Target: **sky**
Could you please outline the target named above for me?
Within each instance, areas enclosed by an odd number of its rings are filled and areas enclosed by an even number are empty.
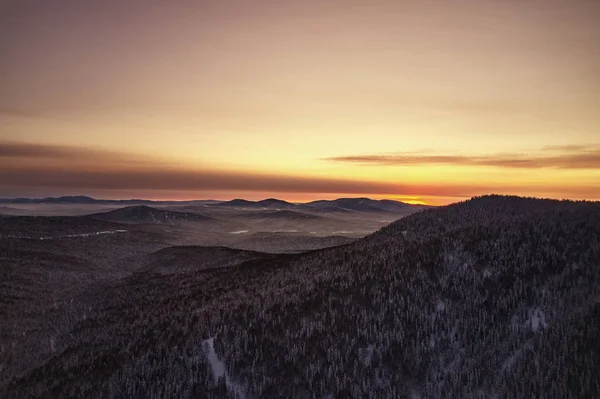
[[[600,200],[600,2],[593,0],[363,0],[223,0],[219,1],[91,0],[0,0],[0,197],[70,195],[91,195],[99,198],[216,199],[276,197],[293,201],[356,196],[397,199],[416,203],[445,204],[488,193],[558,198]]]

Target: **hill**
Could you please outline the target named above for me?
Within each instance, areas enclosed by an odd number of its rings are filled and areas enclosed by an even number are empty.
[[[25,216],[6,216],[0,219],[0,239],[8,238],[46,239],[73,236],[81,236],[87,234],[118,232],[123,229],[122,225],[107,222],[84,217],[47,217]]]
[[[367,198],[340,198],[335,200],[323,200],[315,201],[304,204],[304,206],[317,210],[340,211],[371,212],[403,212],[414,206],[397,201],[389,200],[375,200]]]
[[[237,248],[257,250],[266,252],[277,253],[295,253],[304,252],[310,250],[320,249],[348,244],[354,240],[353,238],[335,235],[319,236],[297,232],[258,232],[247,236],[243,235],[232,244]]]
[[[120,200],[104,199],[97,199],[86,196],[63,196],[59,197],[29,198],[0,198],[0,203],[9,204],[32,204],[61,205],[76,204],[119,205],[184,205],[182,204],[194,205],[211,204],[218,203],[221,201],[210,200],[169,201],[151,200],[139,199],[124,199]]]
[[[0,203],[27,204],[65,204],[69,203],[76,204],[87,204],[96,203],[98,200],[85,196],[64,196],[60,197],[31,198],[29,198],[0,199]]]
[[[180,246],[163,248],[147,256],[145,260],[145,264],[141,269],[142,271],[151,272],[174,273],[190,271],[198,271],[207,269],[236,266],[250,260],[261,259],[267,259],[273,255],[258,252],[220,247]]]
[[[210,217],[193,213],[172,211],[158,209],[143,205],[130,206],[111,211],[89,215],[89,217],[94,219],[108,221],[124,223],[168,224],[179,224],[189,222],[212,222],[217,220]]]
[[[54,356],[7,384],[5,397],[55,396],[78,397],[126,396],[145,397],[157,396],[223,398],[235,392],[252,397],[599,397],[600,331],[600,204],[488,196],[445,207],[428,209],[402,219],[365,238],[343,246],[296,255],[279,255],[249,261],[242,266],[164,274],[137,273],[104,288],[93,306],[56,345]]]
[[[256,206],[256,202],[246,200],[242,199],[232,199],[234,200],[220,202],[216,204],[213,205],[215,206],[236,207],[254,207]]]
[[[258,201],[250,201],[242,199],[236,199],[228,201],[221,202],[213,205],[220,206],[230,207],[249,208],[255,208],[259,209],[263,208],[274,209],[283,209],[296,208],[297,205],[281,200],[273,198],[269,198],[264,200]]]
[[[299,206],[288,202],[273,198],[270,198],[256,202],[256,204],[262,207],[278,209],[285,209],[296,208]]]

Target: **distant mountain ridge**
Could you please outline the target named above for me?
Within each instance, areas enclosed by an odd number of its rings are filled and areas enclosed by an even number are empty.
[[[64,203],[77,203],[82,204],[97,203],[107,201],[105,200],[98,200],[90,197],[84,196],[64,196],[60,197],[55,197],[33,198],[20,198],[4,199],[0,199],[0,203],[25,204],[34,204],[51,203],[55,204]]]
[[[423,205],[414,205],[388,199],[380,200],[376,200],[364,197],[356,198],[340,198],[333,200],[318,200],[310,202],[296,204],[274,198],[270,198],[259,201],[250,201],[242,199],[236,199],[213,204],[213,206],[221,206],[262,209],[288,209],[323,212],[390,212],[395,213],[404,212],[409,209],[421,208],[428,207]]]
[[[0,203],[5,204],[89,204],[144,205],[206,205],[222,207],[230,207],[279,210],[283,209],[308,210],[322,212],[403,212],[409,209],[426,207],[422,205],[413,205],[393,200],[376,200],[364,197],[352,198],[340,198],[332,200],[318,200],[306,203],[293,203],[274,198],[269,198],[258,201],[252,201],[239,198],[227,201],[210,200],[164,201],[137,199],[116,200],[98,199],[86,196],[64,196],[60,197],[26,198],[0,199]]]
[[[314,201],[304,204],[304,206],[317,210],[340,211],[371,212],[401,212],[413,207],[423,207],[418,205],[412,205],[398,201],[390,200],[375,200],[364,197],[358,198],[341,198],[333,200],[322,200]]]
[[[153,204],[159,204],[163,205],[174,204],[204,204],[217,203],[222,202],[217,200],[200,200],[178,201],[171,201],[136,199],[124,199],[120,200],[102,199],[97,199],[86,196],[63,196],[59,197],[29,198],[0,198],[0,203],[5,204],[121,204],[125,205],[130,204],[146,205]]]
[[[246,200],[242,199],[232,199],[234,200],[220,202],[213,205],[220,206],[241,207],[252,207],[256,205],[256,202]]]
[[[269,198],[264,200],[256,201],[252,201],[241,199],[235,199],[214,204],[216,206],[240,207],[243,208],[255,208],[260,209],[264,208],[271,209],[288,209],[297,208],[300,206],[286,201],[273,198]]]

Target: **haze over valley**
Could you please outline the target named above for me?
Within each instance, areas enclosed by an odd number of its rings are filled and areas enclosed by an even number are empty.
[[[271,198],[259,201],[249,201],[238,199],[227,201],[204,200],[186,201],[100,200],[83,196],[30,199],[25,198],[0,200],[4,227],[4,235],[11,238],[28,237],[41,239],[60,238],[69,234],[69,228],[54,232],[50,226],[47,230],[36,216],[47,216],[49,222],[80,226],[77,234],[107,234],[99,228],[98,221],[111,223],[114,231],[143,230],[166,235],[168,243],[184,245],[227,246],[234,248],[272,252],[296,252],[344,244],[366,235],[397,219],[424,208],[424,206],[406,204],[397,201],[373,200],[366,198],[346,198],[295,204]],[[85,231],[85,224],[90,223],[89,231]],[[33,231],[28,228],[31,224],[35,226]]]

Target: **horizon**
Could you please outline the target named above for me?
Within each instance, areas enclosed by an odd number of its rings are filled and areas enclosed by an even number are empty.
[[[266,0],[105,2],[8,0],[0,4],[0,52],[5,55],[0,73],[8,78],[0,96],[0,196],[43,196],[79,192],[99,197],[138,197],[185,200],[198,197],[249,198],[272,196],[293,201],[350,196],[360,196],[445,205],[490,192],[549,198],[600,200],[600,89],[599,16],[600,2],[550,0],[543,2],[520,2],[459,0],[450,4],[440,0],[395,2],[386,1],[276,2]]]
[[[226,199],[189,197],[189,199],[172,199],[166,198],[162,199],[152,198],[139,198],[117,197],[97,197],[81,194],[61,195],[30,197],[25,196],[5,197],[0,197],[0,201],[15,200],[38,200],[49,199],[72,198],[86,198],[101,201],[142,201],[165,202],[181,202],[204,201],[226,202],[236,200],[243,200],[251,202],[257,202],[267,200],[279,200],[294,204],[302,204],[322,200],[353,199],[388,200],[401,202],[412,205],[424,205],[437,206],[435,205],[427,204],[416,199],[407,199],[402,201],[394,198],[378,198],[359,196],[338,196],[320,197],[303,201],[299,200],[294,200],[271,196],[269,197],[252,197],[252,199],[240,197],[234,197]]]
[[[319,201],[331,201],[343,199],[389,200],[411,205],[419,205],[436,207],[456,204],[467,201],[483,197],[511,197],[527,199],[558,201],[569,201],[600,202],[595,200],[575,200],[568,198],[534,197],[536,196],[521,196],[514,194],[508,194],[486,193],[487,194],[478,195],[452,202],[442,204],[426,203],[417,199],[410,199],[402,200],[391,198],[381,198],[358,196],[346,196],[320,197],[302,201],[293,200],[277,197],[255,197],[252,199],[240,197],[235,197],[226,199],[210,198],[173,199],[139,198],[114,197],[110,198],[104,197],[100,198],[86,195],[65,195],[32,197],[0,197],[0,201],[19,200],[39,200],[50,199],[73,198],[85,198],[97,201],[138,201],[142,202],[146,201],[155,202],[182,202],[205,201],[213,201],[216,203],[228,202],[238,200],[253,202],[257,202],[269,200],[278,200],[289,203],[299,205]]]

